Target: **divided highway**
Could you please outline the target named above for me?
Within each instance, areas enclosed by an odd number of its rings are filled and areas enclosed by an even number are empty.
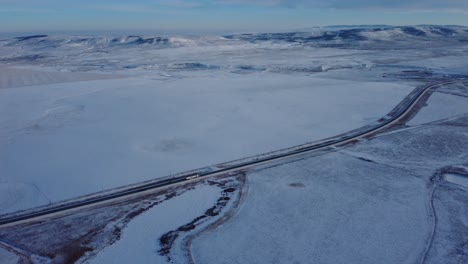
[[[217,176],[229,173],[235,173],[245,169],[275,161],[345,143],[355,140],[374,133],[390,126],[396,123],[417,104],[426,93],[435,87],[452,83],[454,81],[446,81],[417,88],[410,93],[398,106],[377,124],[361,128],[342,135],[331,138],[324,142],[312,143],[273,152],[269,154],[265,154],[250,158],[248,161],[207,172],[202,171],[183,174],[180,176],[147,182],[104,192],[90,196],[84,196],[83,198],[44,207],[21,212],[14,214],[6,215],[0,219],[0,227],[8,225],[17,224],[32,220],[36,220],[59,213],[78,209],[84,207],[114,200],[140,194],[144,192],[164,187],[168,187],[173,185],[205,178]]]

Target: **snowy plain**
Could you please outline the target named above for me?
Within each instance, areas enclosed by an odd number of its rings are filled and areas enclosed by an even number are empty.
[[[329,153],[314,154],[252,173],[248,178],[249,189],[242,207],[232,219],[217,229],[206,232],[195,239],[192,245],[192,252],[196,263],[308,263],[312,260],[317,263],[420,263],[466,263],[466,248],[467,222],[466,205],[468,198],[467,188],[450,179],[438,183],[434,181],[433,174],[445,167],[466,163],[468,156],[468,140],[466,114],[459,122],[465,125],[457,127],[450,122],[428,125],[381,135],[374,139]],[[228,248],[222,241],[229,241]]]
[[[468,113],[468,98],[444,93],[437,93],[432,94],[427,103],[428,107],[423,108],[418,114],[417,116],[408,122],[408,125],[417,125],[434,121],[436,121]]]
[[[325,138],[374,122],[386,114],[417,85],[453,78],[462,78],[467,69],[468,29],[460,27],[451,28],[421,26],[404,27],[321,29],[316,32],[265,34],[239,34],[209,37],[73,36],[31,36],[0,40],[1,83],[0,100],[0,213],[12,212],[90,193]],[[449,86],[443,93],[435,92],[409,126],[329,153],[317,153],[247,173],[247,187],[238,211],[224,223],[202,231],[188,249],[197,263],[308,263],[312,260],[323,263],[414,263],[424,258],[433,263],[464,261],[463,239],[466,232],[466,190],[450,181],[450,173],[440,182],[432,181],[434,172],[448,166],[464,164],[467,159],[466,98],[450,94],[456,90]],[[79,240],[79,249],[102,250],[90,263],[170,262],[158,253],[160,234],[183,226],[211,206],[219,193],[213,186],[203,185],[156,205],[130,221],[120,236],[113,233],[115,223],[104,221],[105,229],[99,229],[96,241]],[[137,207],[113,205],[112,210],[96,208],[79,212],[77,220],[85,220],[86,226],[77,227],[72,215],[52,220],[49,229],[37,230],[29,225],[7,235],[29,246],[32,254],[42,254],[45,263],[58,261],[56,249],[76,243],[74,234],[85,236],[99,216],[114,213],[123,218],[145,207],[146,201]],[[16,257],[0,248],[0,262],[16,262]],[[30,241],[21,234],[41,234],[37,241]],[[461,84],[456,93],[465,94],[468,86]],[[458,115],[457,120],[428,123]],[[62,239],[55,225],[67,230]],[[40,247],[50,240],[56,248]],[[439,214],[438,224],[432,216]]]
[[[269,169],[249,175],[249,191],[242,209],[226,224],[214,231],[205,234],[196,239],[193,244],[194,259],[198,263],[309,263],[310,259],[317,263],[415,263],[418,256],[413,252],[421,252],[424,248],[424,235],[431,230],[425,211],[425,197],[427,193],[424,182],[413,175],[400,169],[390,169],[384,165],[377,165],[338,153],[333,153],[320,157],[315,157]],[[229,241],[229,246],[225,245],[224,241]]]
[[[5,89],[0,89],[0,149],[0,167],[3,172],[1,183],[8,192],[4,192],[1,212],[8,212],[44,204],[168,175],[321,139],[365,125],[382,117],[413,89],[408,83],[393,83],[359,82],[300,76],[285,76],[269,73],[256,73],[245,76],[228,73],[223,76],[204,76],[165,81],[134,77],[122,79],[87,81]]]

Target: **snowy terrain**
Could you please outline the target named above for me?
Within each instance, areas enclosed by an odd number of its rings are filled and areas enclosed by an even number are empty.
[[[155,246],[159,242],[156,240],[169,230],[176,229],[190,221],[201,214],[215,203],[219,193],[218,188],[211,186],[203,186],[168,201],[153,209],[132,221],[124,231],[120,241],[110,247],[105,249],[92,260],[91,263],[162,263],[166,261],[166,257],[154,253]],[[149,228],[142,229],[141,226],[145,226]],[[155,222],[159,224],[151,224]]]
[[[458,120],[459,127],[449,121],[386,134],[367,142],[329,153],[314,155],[255,172],[248,177],[249,192],[241,209],[229,222],[214,230],[207,232],[193,241],[192,252],[196,263],[308,263],[312,260],[317,263],[420,263],[463,263],[467,261],[466,246],[468,189],[461,183],[466,181],[468,172],[457,176],[465,180],[454,181],[451,174],[437,182],[437,171],[450,171],[450,166],[466,163],[468,158],[467,110]],[[229,240],[229,246],[224,245]]]
[[[468,92],[465,86],[455,83],[456,84],[446,86],[438,90],[431,96],[427,102],[427,106],[422,109],[421,110],[416,117],[411,120],[407,124],[412,126],[435,121],[468,113]]]
[[[390,169],[384,164],[374,164],[338,153],[334,153],[323,156],[315,157],[258,172],[249,176],[249,191],[242,209],[226,224],[214,231],[207,233],[194,241],[193,247],[194,257],[197,263],[307,263],[312,260],[317,263],[416,263],[418,255],[413,252],[423,252],[425,235],[430,232],[429,220],[425,211],[425,199],[428,194],[423,180],[418,179],[417,175],[398,168]],[[229,241],[229,246],[225,246],[225,241]]]
[[[415,61],[441,57],[436,40],[449,34],[440,28],[425,28],[427,35],[421,36],[406,28],[362,28],[304,33],[252,34],[217,36],[160,37],[148,36],[29,36],[2,40],[0,107],[0,158],[2,199],[0,213],[11,212],[137,182],[321,139],[354,129],[379,119],[395,106],[416,84],[410,80],[395,82],[394,78],[382,77],[384,73],[395,73],[388,60],[399,54],[411,55],[409,63],[413,70]],[[434,48],[415,51],[405,46],[382,54],[381,49],[385,49],[393,42],[404,46],[403,38],[419,41],[434,40]],[[456,44],[468,37],[464,28],[455,28],[449,43],[458,48],[443,57],[449,57],[462,52],[464,45]],[[404,70],[403,61],[392,62]],[[68,184],[74,188],[60,188]]]
[[[389,111],[412,89],[404,84],[342,81],[309,77],[267,76],[263,73],[248,76],[200,77],[186,78],[169,82],[136,78],[45,85],[0,90],[0,119],[4,125],[0,131],[0,166],[4,172],[1,185],[6,189],[2,206],[2,212],[11,211],[34,205],[71,198],[81,195],[164,176],[180,172],[295,145],[345,132],[378,119]],[[60,188],[69,184],[74,188]]]
[[[82,262],[87,263],[188,263],[311,263],[456,263],[466,263],[467,204],[468,120],[468,27],[417,26],[413,27],[363,26],[318,28],[307,32],[233,34],[218,36],[95,36],[39,35],[0,39],[0,214],[9,213],[126,185],[326,138],[372,123],[383,117],[417,86],[448,80],[460,80],[435,89],[408,123],[397,124],[382,133],[327,152],[323,151],[265,165],[239,175],[176,186],[137,198],[100,205],[33,224],[0,228],[0,263],[16,263],[28,259],[38,263]]]

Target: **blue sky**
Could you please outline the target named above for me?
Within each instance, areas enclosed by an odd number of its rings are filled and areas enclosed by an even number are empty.
[[[316,26],[334,25],[383,24],[399,25],[406,24],[447,24],[468,25],[468,0],[321,0],[160,0],[102,0],[0,0],[0,32],[42,32],[65,31],[130,31],[135,30],[148,31],[201,32],[246,31],[269,31],[306,28]]]

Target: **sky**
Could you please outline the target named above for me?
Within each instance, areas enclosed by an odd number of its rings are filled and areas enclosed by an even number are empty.
[[[419,24],[468,25],[468,0],[273,0],[112,0],[0,0],[0,32],[27,32],[82,31],[126,31],[185,32],[193,33],[202,32],[236,32],[289,30],[331,25],[383,25],[415,25]]]

